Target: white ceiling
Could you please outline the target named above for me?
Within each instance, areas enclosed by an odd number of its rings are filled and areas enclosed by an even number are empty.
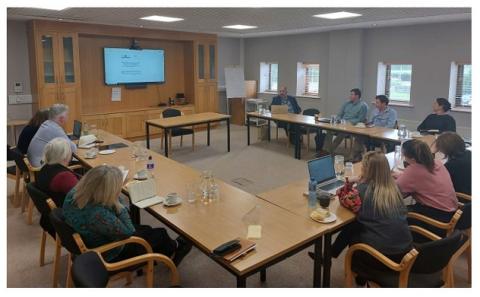
[[[341,29],[390,26],[467,20],[471,20],[471,8],[429,8],[423,7],[405,8],[304,8],[156,8],[100,8],[71,8],[59,11],[25,8],[7,8],[7,19],[12,20],[47,19],[102,24],[159,29],[196,32],[213,33],[225,37],[254,37],[289,34],[325,31]],[[360,13],[362,17],[336,20],[321,19],[312,17],[313,15],[338,11],[344,11]],[[184,22],[164,23],[140,20],[142,16],[158,15],[185,18]],[[241,31],[222,28],[222,26],[234,24],[253,25],[259,28]]]

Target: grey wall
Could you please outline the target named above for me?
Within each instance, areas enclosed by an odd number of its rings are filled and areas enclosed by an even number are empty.
[[[218,96],[219,112],[226,113],[226,102],[225,81],[225,77],[224,68],[230,65],[240,65],[244,62],[241,60],[242,52],[242,40],[239,38],[218,38],[217,47],[218,45],[218,83],[219,89]]]
[[[357,87],[362,88],[366,102],[373,101],[376,91],[377,67],[379,61],[413,64],[412,87],[411,95],[413,108],[393,106],[399,112],[399,122],[407,124],[410,129],[414,129],[431,111],[431,104],[435,97],[448,97],[450,66],[451,61],[471,62],[471,22],[453,22],[449,23],[380,28],[376,29],[360,29],[336,31],[308,34],[244,39],[245,55],[245,71],[246,79],[259,80],[259,64],[266,61],[279,62],[279,84],[287,86],[290,94],[295,94],[296,82],[296,62],[315,62],[320,64],[320,99],[297,98],[303,109],[311,107],[319,108],[326,115],[335,114],[348,95],[351,88]],[[456,119],[458,132],[467,137],[471,136],[471,113],[459,112],[452,112],[452,116]],[[263,98],[271,98],[272,94],[258,94]]]

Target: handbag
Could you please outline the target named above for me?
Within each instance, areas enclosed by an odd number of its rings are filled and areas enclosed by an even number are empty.
[[[339,198],[341,205],[355,213],[357,213],[360,209],[362,202],[359,193],[357,189],[353,187],[354,183],[355,182],[349,182],[347,177],[345,183],[341,188],[337,189],[336,194]]]

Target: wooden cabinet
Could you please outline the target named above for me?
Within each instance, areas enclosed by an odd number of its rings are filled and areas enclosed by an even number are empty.
[[[44,29],[34,21],[31,21],[29,25],[30,60],[31,70],[32,92],[39,108],[47,108],[56,103],[65,104],[69,106],[69,120],[64,128],[68,131],[71,131],[73,127],[73,120],[78,117],[80,104],[79,99],[81,97],[80,88],[78,34],[69,32],[58,32]]]
[[[145,111],[140,111],[142,112],[135,112],[127,113],[125,114],[126,124],[126,136],[129,137],[138,137],[146,134],[145,126],[145,122],[147,118],[147,115]]]
[[[124,114],[110,114],[106,115],[86,115],[82,116],[82,123],[90,125],[88,126],[94,125],[98,128],[114,134],[120,137],[126,137],[125,127],[126,127],[124,118]]]
[[[207,111],[217,112],[218,108],[217,71],[217,48],[216,41],[198,41],[194,43],[194,58],[196,67],[195,88],[195,107],[197,112],[209,112]]]

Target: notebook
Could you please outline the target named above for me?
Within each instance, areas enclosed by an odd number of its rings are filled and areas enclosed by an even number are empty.
[[[140,208],[144,208],[149,207],[153,205],[163,203],[164,198],[158,196],[156,191],[156,187],[155,180],[151,179],[148,179],[144,181],[139,181],[130,183],[127,187],[130,197],[132,204]]]
[[[237,239],[241,241],[240,242],[241,248],[232,252],[222,257],[226,260],[231,262],[245,255],[256,248],[256,243],[253,241],[247,239],[239,238]]]
[[[274,114],[284,114],[288,113],[288,105],[271,105],[271,113]]]

